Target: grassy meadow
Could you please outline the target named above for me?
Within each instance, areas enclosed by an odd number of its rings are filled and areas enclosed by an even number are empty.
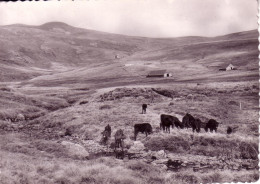
[[[209,38],[203,37],[187,37],[163,39],[124,36],[77,28],[61,23],[53,22],[38,26],[14,25],[0,27],[0,169],[0,183],[33,183],[54,183],[65,184],[78,183],[113,184],[149,183],[154,184],[189,183],[255,182],[259,180],[258,154],[259,150],[259,89],[258,48],[258,34],[256,30]],[[187,112],[206,123],[210,118],[220,122],[217,133],[207,132],[202,128],[200,133],[193,133],[191,129],[171,129],[170,134],[160,131],[160,114],[169,114],[175,116],[181,120]],[[113,150],[114,135],[117,129],[123,129],[126,136],[125,142],[125,159],[116,159]],[[134,142],[134,126],[138,123],[150,123],[154,132],[147,136],[140,133]],[[169,78],[145,78],[151,70],[167,69],[174,76]],[[108,123],[112,129],[112,136],[108,147],[99,143],[102,137],[101,133]],[[169,159],[184,162],[179,170],[172,170],[166,166]],[[139,144],[143,149],[131,158],[130,150]],[[218,70],[232,63],[238,69],[224,72]],[[147,114],[142,114],[142,103],[148,104]],[[166,156],[154,159],[157,152],[163,152]],[[233,134],[227,135],[227,126],[234,128]],[[18,115],[23,116],[24,120],[16,121]]]

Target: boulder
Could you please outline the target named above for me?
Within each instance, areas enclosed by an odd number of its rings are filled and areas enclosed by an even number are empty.
[[[167,155],[164,150],[160,150],[160,151],[154,153],[153,156],[157,158],[155,159],[163,159],[167,158]]]
[[[89,153],[86,151],[84,147],[78,144],[66,141],[62,141],[61,144],[66,147],[67,151],[68,149],[68,154],[73,157],[78,157],[76,158],[84,159],[89,157]]]
[[[144,144],[140,141],[134,141],[134,143],[130,148],[128,151],[130,153],[140,153],[144,151],[145,149],[145,148]]]
[[[24,115],[20,113],[16,116],[16,121],[24,121],[25,119]]]

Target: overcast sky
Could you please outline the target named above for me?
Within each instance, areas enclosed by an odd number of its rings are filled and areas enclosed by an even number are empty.
[[[45,2],[18,2],[0,3],[0,25],[5,25],[19,23],[33,25],[39,25],[47,22],[56,21],[60,21],[78,27],[97,30],[106,32],[149,37],[161,37],[196,36],[213,36],[222,35],[235,32],[257,29],[257,0],[99,0],[59,1],[58,0]]]

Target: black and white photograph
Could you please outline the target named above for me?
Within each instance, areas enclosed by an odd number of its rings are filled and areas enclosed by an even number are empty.
[[[186,184],[259,183],[259,39],[258,25],[259,5],[257,0],[51,0],[49,1],[20,1],[0,2],[0,184]]]

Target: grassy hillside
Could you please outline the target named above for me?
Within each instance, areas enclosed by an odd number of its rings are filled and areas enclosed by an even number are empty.
[[[259,107],[259,93],[258,44],[258,34],[256,30],[209,38],[205,37],[155,38],[134,37],[107,33],[73,27],[59,22],[52,22],[40,26],[14,25],[0,27],[0,159],[1,172],[0,180],[5,183],[118,183],[122,184],[137,183],[210,183],[237,182],[253,182],[259,179],[258,155],[259,135],[258,129]],[[163,133],[159,127],[161,114],[172,114],[181,120],[187,112],[202,120],[202,127],[210,119],[215,119],[220,123],[217,133],[208,133],[202,128],[200,133],[194,133],[189,129],[171,129],[171,133]],[[125,148],[127,155],[123,160],[117,159],[113,151],[115,131],[121,128],[126,133]],[[138,123],[150,123],[154,132],[147,137],[143,134],[138,134],[137,141],[133,140],[133,126]],[[158,69],[166,69],[174,75],[169,78],[146,78],[147,72]],[[101,133],[108,123],[112,128],[112,136],[108,148],[100,143]],[[166,163],[171,159],[183,162],[180,170],[172,170]],[[232,62],[238,70],[228,71],[218,71]],[[141,114],[141,106],[144,102],[148,104],[147,114]],[[138,144],[143,148],[140,152],[130,153]],[[227,126],[234,128],[231,135],[227,135]],[[22,115],[26,118],[19,121],[13,121]],[[161,159],[159,152],[165,154]]]
[[[189,71],[184,75],[193,78],[202,74],[209,74],[216,71],[220,67],[224,67],[231,63],[238,67],[244,73],[249,70],[256,70],[258,65],[257,59],[258,53],[257,47],[258,43],[258,34],[256,30],[252,31],[231,34],[212,38],[202,37],[159,38],[149,38],[128,36],[106,33],[73,27],[64,23],[56,22],[52,22],[39,26],[13,25],[0,27],[0,55],[1,81],[16,81],[27,80],[38,76],[42,76],[75,70],[88,78],[98,78],[101,72],[87,75],[89,71],[77,70],[86,66],[86,70],[95,68],[100,66],[104,67],[102,73],[110,68],[105,67],[114,63],[113,73],[106,73],[106,78],[118,72],[122,75],[135,76],[146,75],[148,71],[162,68],[167,69],[174,74],[174,77],[181,78],[184,76],[179,72],[182,67]],[[116,54],[120,57],[115,59]]]

